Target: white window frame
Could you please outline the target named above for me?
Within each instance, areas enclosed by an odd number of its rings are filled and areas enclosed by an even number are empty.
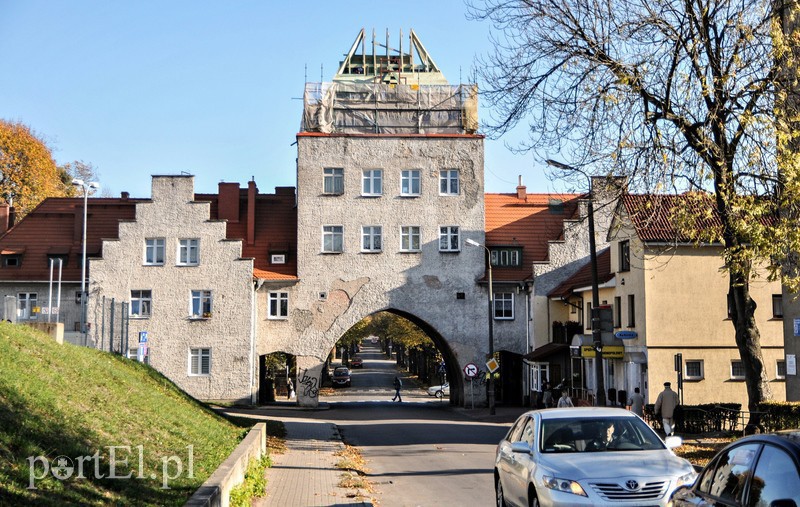
[[[382,252],[382,226],[371,225],[369,226],[362,226],[362,231],[361,252]]]
[[[268,294],[268,308],[267,306],[268,319],[273,320],[284,320],[288,319],[288,306],[289,296],[288,292],[282,291],[270,291]]]
[[[129,317],[136,319],[143,319],[151,317],[152,313],[152,290],[146,289],[130,290],[129,311]],[[134,313],[134,302],[138,302],[140,313]],[[146,307],[147,313],[140,311]],[[147,292],[147,296],[143,295]]]
[[[177,265],[186,266],[195,266],[199,265],[199,254],[200,240],[197,238],[184,238],[178,240],[177,253]]]
[[[730,380],[745,380],[745,374],[743,362],[740,360],[732,360],[730,364]],[[734,367],[735,363],[741,365],[742,370],[742,374],[738,375],[734,374]]]
[[[448,196],[459,195],[460,191],[460,175],[458,169],[444,169],[439,171],[439,194]]]
[[[786,363],[785,359],[778,359],[776,362],[776,379],[785,380],[786,376]],[[783,374],[781,374],[781,364],[783,364]]]
[[[439,252],[460,252],[460,226],[439,226]],[[447,243],[443,248],[443,239]],[[453,246],[453,242],[455,239],[456,247]]]
[[[421,171],[417,169],[401,170],[401,184],[400,195],[408,197],[421,195]]]
[[[493,318],[496,320],[514,320],[514,292],[494,292],[493,297]]]
[[[321,249],[323,253],[343,253],[344,249],[344,229],[342,225],[322,225],[322,242]],[[330,242],[330,249],[326,246]],[[337,247],[337,238],[338,240],[338,250]]]
[[[211,290],[191,290],[189,304],[189,313],[190,317],[196,319],[205,318],[209,318],[212,316],[213,308],[213,295]]]
[[[405,252],[417,252],[421,251],[421,226],[400,226],[400,251]],[[416,241],[416,248],[415,245],[415,239]]]
[[[209,376],[211,373],[211,348],[189,348],[188,373],[189,376]],[[206,368],[203,368],[203,359],[206,358]]]
[[[687,359],[684,363],[684,380],[691,381],[704,379],[704,361],[701,359]],[[689,363],[697,363],[699,371],[699,375],[690,375],[689,370]]]
[[[165,264],[166,259],[165,238],[161,237],[156,237],[152,238],[145,238],[143,261],[143,265],[156,266],[160,266]],[[160,252],[160,261],[158,255]]]
[[[344,168],[323,168],[323,194],[330,195],[344,195]]]
[[[27,320],[36,319],[36,315],[33,311],[34,307],[38,306],[38,292],[21,292],[17,294],[17,320]]]
[[[383,169],[368,169],[362,171],[362,196],[382,196]]]

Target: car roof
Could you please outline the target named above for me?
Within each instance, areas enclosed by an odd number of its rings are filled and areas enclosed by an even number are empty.
[[[553,408],[527,411],[524,415],[532,416],[537,415],[543,419],[579,418],[584,419],[611,417],[638,417],[626,409],[610,407],[565,407],[563,408]]]
[[[747,442],[769,442],[778,445],[794,452],[797,457],[800,457],[800,429],[794,429],[790,430],[783,430],[772,433],[760,434],[752,435],[741,438],[728,445],[732,446]]]

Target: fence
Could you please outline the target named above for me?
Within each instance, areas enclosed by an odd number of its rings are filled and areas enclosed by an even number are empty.
[[[95,347],[101,350],[128,356],[130,350],[129,331],[129,303],[125,301],[119,302],[112,298],[102,296],[92,308],[94,321],[93,327],[90,331],[93,338]],[[139,341],[135,340],[134,345]]]

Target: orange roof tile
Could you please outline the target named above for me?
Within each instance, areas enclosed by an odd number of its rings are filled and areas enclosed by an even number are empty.
[[[576,289],[592,285],[591,260],[590,258],[577,272],[548,293],[548,297],[564,297],[568,296]],[[615,274],[611,272],[610,261],[610,248],[607,247],[597,253],[598,279],[598,284],[602,284],[612,279]]]

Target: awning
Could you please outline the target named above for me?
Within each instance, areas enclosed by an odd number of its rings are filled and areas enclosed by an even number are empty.
[[[22,255],[25,251],[25,246],[5,246],[0,249],[0,255]]]
[[[542,359],[563,351],[569,348],[569,344],[559,343],[552,343],[552,342],[542,346],[523,356],[524,360],[535,360]]]
[[[58,246],[52,246],[48,248],[48,255],[66,255],[70,253],[71,247],[67,245],[62,245]]]
[[[629,362],[641,364],[646,364],[647,360],[646,355],[642,352],[626,352],[623,359],[625,362]]]
[[[571,346],[575,347],[588,346],[593,346],[594,344],[593,336],[590,334],[577,334],[572,338]],[[609,333],[603,333],[601,336],[603,346],[624,346],[624,342]]]

